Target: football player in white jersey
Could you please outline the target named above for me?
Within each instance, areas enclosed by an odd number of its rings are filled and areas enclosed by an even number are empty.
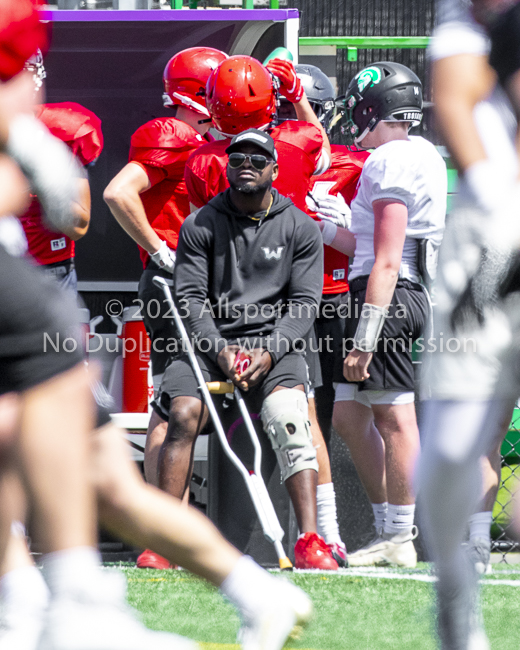
[[[350,315],[346,322],[343,365],[336,374],[337,385],[333,420],[334,426],[347,444],[374,511],[376,538],[365,547],[349,555],[350,566],[394,564],[407,567],[416,566],[417,556],[413,542],[418,530],[414,527],[415,498],[412,482],[413,469],[419,452],[419,438],[414,401],[414,367],[412,361],[412,343],[423,335],[430,311],[428,295],[422,283],[426,279],[419,252],[430,246],[437,248],[442,238],[446,209],[447,177],[445,164],[433,145],[422,138],[408,135],[410,127],[418,125],[422,118],[422,89],[420,80],[410,69],[397,63],[381,62],[361,70],[351,82],[346,92],[347,127],[357,147],[375,149],[363,167],[356,196],[352,202],[352,220],[350,231],[338,229],[332,243],[351,255],[355,243],[355,256],[349,275],[351,296]]]
[[[425,406],[423,422],[424,446],[419,473],[426,538],[438,576],[438,627],[442,650],[488,650],[489,644],[476,612],[479,559],[464,553],[461,546],[468,518],[474,513],[481,490],[480,456],[487,453],[489,458],[497,458],[497,443],[507,427],[515,400],[520,392],[520,378],[518,374],[518,346],[514,339],[520,323],[519,285],[515,270],[516,249],[520,238],[518,201],[515,197],[518,166],[514,143],[516,124],[505,94],[496,85],[496,78],[488,63],[489,43],[485,32],[472,18],[469,2],[445,0],[438,3],[439,22],[430,49],[433,66],[433,85],[438,125],[460,174],[459,193],[449,219],[439,261],[434,324],[434,341],[444,340],[444,351],[439,344],[424,367],[424,384],[428,383],[429,399]],[[471,521],[474,539],[486,536],[489,541],[490,511]],[[481,552],[482,566],[487,562],[485,548],[477,542],[472,550]]]

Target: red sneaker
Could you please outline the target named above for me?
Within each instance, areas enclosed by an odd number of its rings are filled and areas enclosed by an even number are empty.
[[[152,551],[147,549],[141,553],[137,559],[136,564],[138,568],[150,568],[163,570],[168,569],[173,569],[174,567],[169,561],[158,554]]]
[[[322,538],[314,532],[307,532],[304,536],[299,538],[295,546],[295,568],[300,569],[313,569],[338,570],[338,564],[331,554],[331,550]]]
[[[335,559],[339,567],[345,568],[349,567],[348,562],[347,550],[345,544],[341,543],[331,543],[333,544],[328,544],[328,546],[334,559]]]

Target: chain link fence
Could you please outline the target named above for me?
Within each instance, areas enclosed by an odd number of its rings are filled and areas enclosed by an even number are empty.
[[[502,554],[502,561],[508,563],[508,553],[520,551],[520,544],[512,529],[512,521],[514,505],[514,496],[519,486],[520,476],[520,408],[516,407],[514,411],[509,430],[501,446],[501,454],[502,458],[500,484],[496,501],[493,509],[492,538],[492,552]]]

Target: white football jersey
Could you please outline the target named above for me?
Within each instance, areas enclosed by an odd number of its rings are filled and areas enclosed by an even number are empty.
[[[434,146],[422,137],[410,136],[408,140],[395,140],[380,146],[373,152],[364,165],[358,185],[358,192],[351,205],[352,213],[351,231],[356,235],[356,251],[349,279],[370,274],[375,261],[374,248],[374,221],[373,202],[380,199],[389,199],[405,204],[408,210],[408,222],[400,272],[400,277],[417,281],[419,277],[417,266],[417,239],[430,239],[436,246],[440,245],[445,223],[447,191],[447,176],[446,165]]]

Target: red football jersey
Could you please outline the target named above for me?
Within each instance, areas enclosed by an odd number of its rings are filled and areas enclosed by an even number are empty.
[[[140,195],[149,222],[157,234],[173,249],[177,248],[179,230],[184,220],[190,212],[189,203],[184,175],[186,161],[192,152],[208,141],[189,125],[174,118],[157,118],[140,127],[132,136],[129,157],[129,161],[140,164],[149,176],[152,187]],[[145,268],[150,255],[139,246],[141,259]]]
[[[100,156],[103,146],[103,139],[100,120],[93,112],[74,102],[38,105],[35,116],[41,120],[53,135],[66,143],[83,166],[90,163]],[[28,241],[28,251],[31,257],[40,265],[52,264],[72,258],[75,252],[75,243],[69,238],[64,235],[48,230],[43,223],[40,205],[35,195],[27,211],[20,219]]]
[[[324,198],[328,195],[336,195],[340,193],[349,206],[354,197],[363,165],[369,154],[368,152],[351,152],[346,146],[338,145],[332,145],[331,167],[326,172],[312,180],[310,190],[314,195]],[[324,245],[324,279],[323,294],[339,294],[349,290],[347,278],[349,257],[329,246]],[[314,218],[318,220],[316,213],[311,211],[307,204],[307,211]]]
[[[299,121],[286,121],[269,132],[275,143],[278,154],[279,175],[272,185],[283,195],[289,197],[298,208],[305,211],[305,200],[309,186],[321,154],[323,143],[321,132],[312,124]],[[218,194],[229,187],[226,175],[227,157],[225,150],[231,141],[227,138],[203,146],[187,160],[185,175],[190,202],[199,208],[205,205]]]

